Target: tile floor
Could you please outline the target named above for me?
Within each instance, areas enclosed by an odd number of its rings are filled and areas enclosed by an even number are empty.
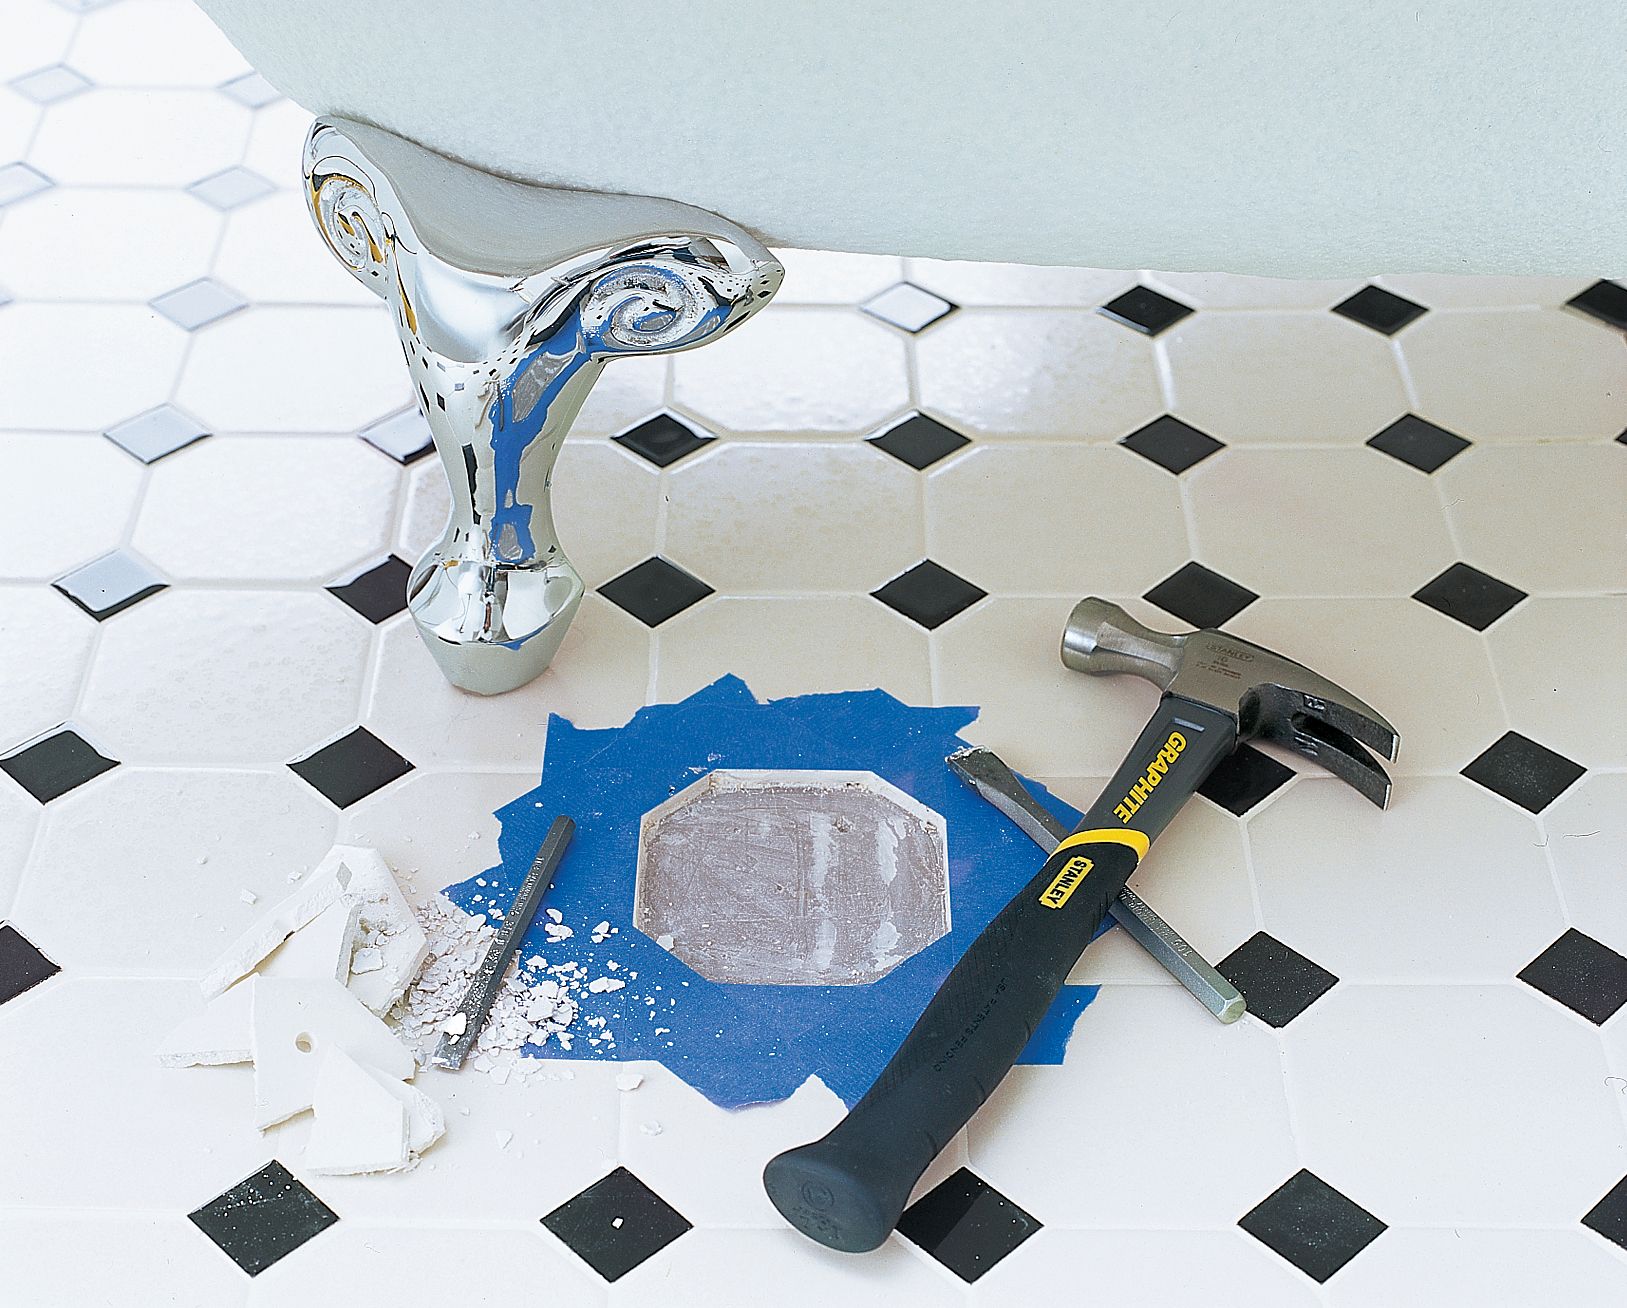
[[[1627,1281],[1627,289],[1612,280],[1386,277],[1294,284],[1206,275],[1005,268],[793,253],[781,301],[731,340],[688,356],[609,368],[559,466],[560,529],[591,590],[554,670],[515,695],[479,702],[445,686],[401,611],[401,580],[445,506],[384,312],[337,269],[308,230],[294,183],[305,121],[180,0],[10,0],[0,50],[0,1300],[12,1305],[341,1303],[343,1294],[569,1303],[1031,1303],[1083,1297],[1108,1305],[1621,1305]],[[1381,814],[1296,761],[1247,750],[1186,811],[1137,883],[1246,993],[1253,1015],[1223,1029],[1114,932],[1088,951],[1074,978],[1103,984],[1062,1067],[1020,1067],[948,1153],[892,1242],[860,1260],[827,1253],[783,1229],[755,1183],[763,1159],[828,1127],[841,1108],[816,1084],[778,1105],[728,1115],[655,1066],[635,1098],[600,1063],[526,1086],[426,1072],[425,1086],[463,1115],[417,1173],[395,1178],[301,1178],[298,1130],[254,1133],[235,1072],[166,1073],[150,1055],[216,948],[251,916],[240,890],[269,894],[338,839],[376,843],[424,895],[489,863],[496,807],[532,784],[550,711],[599,727],[735,671],[764,696],[881,685],[909,702],[983,704],[970,735],[1077,803],[1091,797],[1150,706],[1144,687],[1071,677],[1053,652],[1069,603],[1087,591],[1117,598],[1150,623],[1213,623],[1289,651],[1374,700],[1404,732],[1393,809]]]

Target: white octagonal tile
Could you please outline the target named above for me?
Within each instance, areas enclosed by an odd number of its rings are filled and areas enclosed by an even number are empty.
[[[1191,558],[1178,481],[1165,471],[1124,449],[1055,445],[992,445],[970,450],[927,478],[927,557],[997,593],[1062,593],[1078,598],[1093,593],[1142,593]]]
[[[7,398],[0,422],[15,428],[100,430],[158,405],[170,397],[186,349],[187,333],[144,306],[61,304],[19,302],[0,312],[0,390]],[[70,378],[73,384],[42,384],[44,379]]]
[[[92,91],[48,107],[30,153],[31,163],[59,183],[70,185],[120,185],[181,187],[236,163],[246,142],[251,112],[210,90],[112,88]]]
[[[1627,595],[1563,598],[1534,597],[1520,604],[1486,634],[1513,728],[1587,767],[1627,767]]]
[[[1627,352],[1621,333],[1567,310],[1555,308],[1431,313],[1414,324],[1397,342],[1410,373],[1420,414],[1474,441],[1518,441],[1610,438],[1627,427]]]
[[[167,191],[60,187],[47,192],[8,214],[0,229],[0,282],[16,295],[36,300],[58,299],[143,302],[206,275],[220,227],[220,214],[190,196]],[[72,258],[61,257],[67,248],[72,250]]]
[[[154,466],[133,539],[134,546],[175,579],[286,580],[326,582],[388,549],[399,486],[399,469],[360,441],[327,437],[214,437]]]
[[[994,437],[1058,437],[1073,440],[1115,440],[1154,418],[1164,407],[1151,341],[1099,315],[1085,310],[961,310],[916,342],[920,405],[962,430]]]
[[[1465,561],[1527,592],[1619,592],[1627,570],[1627,451],[1614,442],[1589,446],[1477,446],[1443,468],[1437,478]]]
[[[1572,1226],[1627,1170],[1627,1136],[1619,1110],[1601,1090],[1607,1071],[1596,1029],[1512,980],[1499,986],[1338,985],[1284,1030],[1287,1064],[1302,1165],[1393,1226]]]
[[[834,595],[802,597],[721,597],[677,615],[656,629],[656,698],[661,701],[677,701],[729,673],[741,676],[760,699],[878,687],[907,703],[924,704],[932,698],[927,632],[868,596]]]
[[[1389,340],[1359,325],[1325,312],[1261,312],[1244,314],[1200,313],[1181,321],[1162,338],[1172,378],[1172,408],[1186,420],[1228,444],[1361,442],[1401,416],[1409,406]]]
[[[1336,778],[1310,775],[1295,785],[1292,802],[1273,805],[1248,820],[1249,837],[1264,929],[1347,982],[1499,982],[1511,978],[1564,930],[1565,922],[1536,821],[1460,776],[1412,777],[1399,784],[1388,810],[1377,810]]]
[[[296,889],[290,878],[313,868],[334,841],[335,811],[313,790],[289,772],[158,770],[123,766],[92,790],[70,793],[51,804],[16,901],[17,920],[74,976],[202,976],[224,949],[264,911]],[[258,897],[257,905],[243,902],[244,890]]]
[[[725,593],[871,590],[921,560],[921,537],[918,476],[904,465],[863,442],[838,444],[722,442],[669,470],[665,552],[675,561]]]
[[[791,307],[772,308],[723,340],[673,357],[673,401],[706,425],[738,433],[797,432],[862,432],[904,409],[909,397],[904,344],[895,331],[863,318],[855,310]]]
[[[283,764],[355,722],[372,632],[353,613],[324,593],[171,589],[142,602],[106,625],[80,710],[87,724],[100,731],[116,757],[128,763],[221,764]]]
[[[418,765],[464,764],[510,771],[527,771],[541,764],[548,714],[560,713],[582,727],[621,725],[643,704],[649,676],[649,629],[596,593],[586,594],[564,642],[547,671],[528,685],[502,695],[486,697],[463,692],[446,681],[410,621],[393,622],[381,631],[378,666],[363,722]]]
[[[141,465],[100,435],[38,434],[0,434],[0,547],[7,579],[51,580],[74,567],[111,550],[122,540],[142,479]],[[71,530],[63,530],[64,513],[70,514]]]
[[[970,1165],[984,1179],[1046,1224],[1183,1228],[1227,1226],[1295,1170],[1294,1146],[1276,1039],[1257,1023],[1220,1024],[1182,991],[1169,987],[1108,986],[1083,1013],[1069,1043],[1065,1066],[1090,1069],[1069,1077],[1050,1066],[1024,1066],[1010,1072],[969,1128]],[[1133,1123],[1134,1129],[1101,1132],[1036,1130],[1036,1123],[1088,1120]],[[1203,1176],[1203,1184],[1170,1184],[1178,1175]]]
[[[1367,449],[1227,449],[1187,474],[1198,561],[1261,594],[1318,596],[1395,595],[1400,588],[1420,586],[1445,568],[1455,554],[1435,487],[1413,470]],[[1307,533],[1337,547],[1308,549],[1304,544]]]
[[[0,728],[0,752],[58,725],[71,716],[96,635],[97,623],[63,596],[50,589],[0,586],[0,705],[4,705],[4,726]]]
[[[1571,925],[1627,956],[1627,820],[1627,773],[1590,774],[1543,813],[1542,824],[1549,837],[1548,847]],[[1627,1022],[1617,1021],[1614,1026],[1627,1032]]]
[[[178,402],[220,430],[255,432],[341,432],[355,430],[412,402],[409,380],[392,323],[382,303],[375,307],[262,307],[245,310],[198,335],[178,387]]]
[[[982,705],[978,718],[960,733],[968,740],[995,750],[1016,770],[1030,776],[1110,775],[1153,711],[1159,694],[1153,685],[1131,677],[1096,679],[1065,669],[1059,658],[1060,639],[1074,601],[1068,598],[1024,599],[993,597],[977,605],[931,634],[937,703]],[[1144,603],[1123,601],[1139,620],[1156,623],[1156,618]]]

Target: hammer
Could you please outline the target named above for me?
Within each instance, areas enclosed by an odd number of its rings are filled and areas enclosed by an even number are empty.
[[[1014,1063],[1151,842],[1242,739],[1267,739],[1317,762],[1381,808],[1389,801],[1390,779],[1368,749],[1394,760],[1400,737],[1381,715],[1350,692],[1283,655],[1212,629],[1174,635],[1147,629],[1109,601],[1089,597],[1074,606],[1060,651],[1066,667],[1094,675],[1130,672],[1155,682],[1165,693],[1127,757],[1074,832],[1058,844],[1032,881],[998,913],[962,956],[871,1088],[827,1136],[772,1158],[763,1172],[766,1193],[789,1223],[819,1243],[848,1253],[872,1250],[887,1240],[923,1171],[984,1103]]]

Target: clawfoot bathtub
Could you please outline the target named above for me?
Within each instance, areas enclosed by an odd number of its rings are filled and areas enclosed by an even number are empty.
[[[1614,53],[1627,43],[1627,9],[1617,0],[1573,0],[1565,6],[1329,0],[1315,6],[1013,0],[991,7],[964,0],[783,0],[765,9],[711,0],[349,0],[197,0],[268,80],[319,117],[307,150],[308,195],[328,243],[356,276],[388,301],[453,491],[453,522],[411,575],[411,613],[448,677],[486,694],[521,685],[548,665],[582,591],[555,538],[548,503],[549,472],[563,436],[603,364],[621,355],[690,349],[733,329],[773,294],[781,272],[765,246],[1072,266],[1327,277],[1409,272],[1593,275],[1619,267],[1627,242],[1627,76]]]

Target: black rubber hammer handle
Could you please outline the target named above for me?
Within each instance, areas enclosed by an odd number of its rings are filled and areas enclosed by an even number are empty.
[[[1236,722],[1230,715],[1167,694],[1128,757],[1074,834],[1059,845],[1033,879],[1000,911],[961,957],[877,1080],[843,1120],[822,1139],[778,1155],[765,1167],[764,1185],[773,1203],[792,1225],[819,1243],[850,1253],[874,1249],[887,1240],[925,1169],[982,1105],[1015,1062],[1150,843],[1236,742]]]

